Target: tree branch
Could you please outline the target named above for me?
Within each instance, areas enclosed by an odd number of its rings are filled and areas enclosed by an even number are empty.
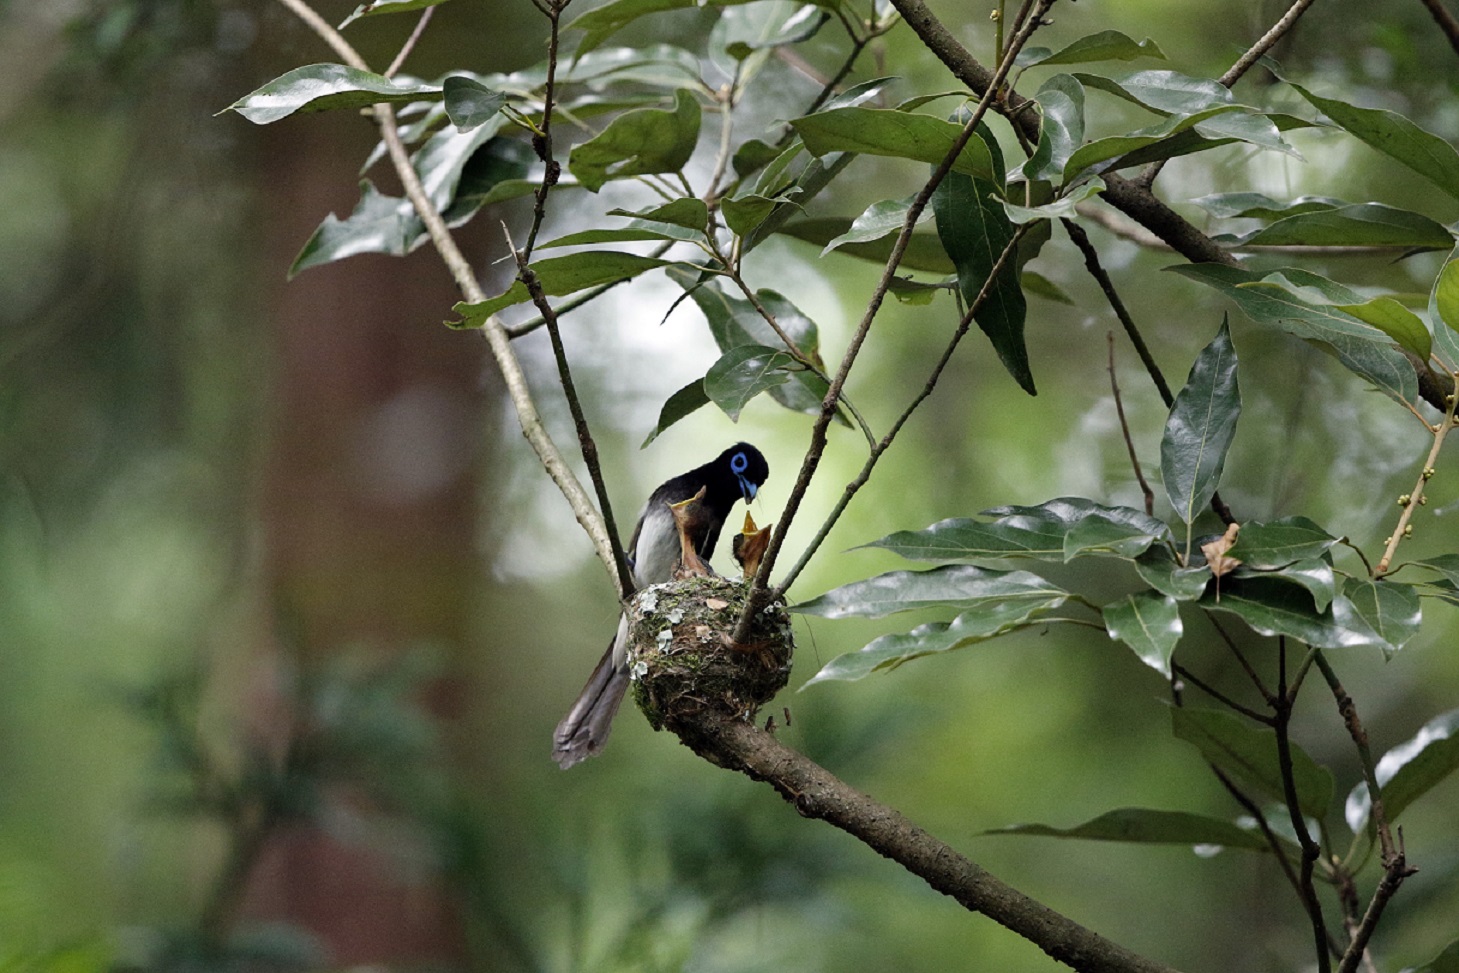
[[[1459,54],[1459,21],[1445,8],[1440,0],[1422,0],[1436,22],[1449,41],[1455,52]]]
[[[820,766],[752,724],[706,710],[691,724],[674,728],[686,744],[704,759],[772,785],[803,817],[822,820],[852,835],[882,856],[891,859],[970,910],[986,916],[1034,944],[1055,960],[1087,973],[1170,973],[1169,968],[1125,949],[1012,888],[908,820],[897,811],[857,791]]]

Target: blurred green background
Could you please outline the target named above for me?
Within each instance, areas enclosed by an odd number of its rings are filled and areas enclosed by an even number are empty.
[[[279,5],[258,0],[56,0],[0,4],[0,935],[0,969],[460,967],[485,970],[1047,970],[1053,961],[823,825],[801,820],[767,789],[710,767],[626,712],[605,755],[565,774],[548,760],[551,733],[613,629],[615,598],[585,539],[522,440],[480,336],[442,328],[456,294],[433,255],[363,256],[284,279],[295,254],[324,215],[350,211],[373,128],[348,111],[296,118],[262,130],[219,110],[285,69],[331,55]],[[1160,677],[1102,634],[1058,629],[1019,635],[858,682],[783,694],[792,718],[781,737],[1027,892],[1129,947],[1190,970],[1289,969],[1306,964],[1308,936],[1295,899],[1266,859],[979,834],[1022,820],[1068,826],[1128,804],[1234,816],[1232,803],[1186,746],[1170,738]],[[1040,396],[1023,396],[976,335],[797,585],[797,598],[898,565],[889,555],[849,549],[897,529],[1066,494],[1139,505],[1104,372],[1109,312],[1060,234],[1035,265],[1074,297],[1074,307],[1033,300],[1028,333]],[[1222,493],[1243,520],[1303,513],[1373,552],[1428,445],[1411,421],[1321,354],[1233,317],[1245,408]],[[808,438],[809,420],[756,399],[737,426],[706,408],[639,452],[665,398],[715,360],[712,340],[666,282],[644,281],[567,318],[565,332],[622,524],[655,484],[744,437],[768,454],[773,475],[751,511],[761,524],[776,520]],[[1275,56],[1324,91],[1403,112],[1452,141],[1459,137],[1459,63],[1419,3],[1319,2]],[[1452,223],[1456,207],[1334,134],[1293,133],[1315,165],[1232,149],[1171,162],[1158,190],[1199,223],[1191,197],[1254,183],[1283,198],[1314,192],[1406,206]],[[1057,45],[1105,26],[1156,39],[1178,70],[1216,77],[1285,9],[1275,2],[1110,2],[1060,5],[1042,43]],[[1363,655],[1334,659],[1381,752],[1459,701],[1453,610],[1433,605],[1423,634],[1391,663]],[[1424,961],[1459,932],[1452,780],[1407,814],[1408,855],[1422,870],[1397,897],[1375,943],[1387,969]],[[1177,261],[1093,229],[1108,265],[1173,382],[1216,330],[1223,308],[1210,291],[1158,270]],[[419,75],[523,68],[544,56],[543,25],[530,4],[459,0],[443,6],[406,69]],[[751,280],[782,291],[819,322],[828,359],[837,359],[877,268],[775,240],[747,261]],[[924,380],[951,313],[942,306],[887,306],[849,391],[880,431]],[[1305,259],[1307,268],[1392,291],[1426,290],[1440,256]],[[824,210],[843,215],[914,190],[920,175],[885,160],[860,159]],[[1299,741],[1350,788],[1359,773],[1332,705],[1315,691],[1301,703]],[[865,456],[857,434],[839,428],[789,545],[803,544]],[[898,625],[800,620],[795,687],[833,657]],[[1123,346],[1119,374],[1141,458],[1153,473],[1164,410]],[[573,441],[543,332],[517,344],[557,441]],[[488,283],[505,279],[500,221],[524,226],[522,206],[485,213],[461,235]],[[953,87],[939,65],[899,30],[879,53],[912,93]],[[1459,476],[1439,475],[1415,554],[1453,548]],[[806,79],[775,63],[779,76],[746,114],[767,125],[815,95]],[[371,63],[388,63],[412,21],[382,16],[350,28]],[[987,5],[933,4],[977,54],[990,57]],[[1222,682],[1230,663],[1197,632],[1181,658]],[[709,13],[654,26],[677,43],[701,44]],[[209,922],[236,932],[233,954],[216,952]],[[817,39],[806,56],[833,65],[834,44]],[[261,849],[239,841],[263,816],[268,817]],[[548,235],[576,227],[567,203]],[[354,3],[319,3],[336,24]]]

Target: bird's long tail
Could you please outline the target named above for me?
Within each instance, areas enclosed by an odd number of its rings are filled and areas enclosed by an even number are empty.
[[[626,665],[615,662],[615,646],[610,644],[567,716],[557,726],[554,736],[553,758],[564,770],[601,751],[606,743],[612,723],[629,685],[629,673]]]

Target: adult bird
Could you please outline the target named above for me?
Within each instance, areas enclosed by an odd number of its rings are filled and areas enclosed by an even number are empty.
[[[634,580],[638,588],[671,581],[681,559],[682,546],[670,505],[690,499],[704,489],[700,510],[688,529],[698,555],[707,561],[712,555],[724,523],[738,500],[750,502],[768,477],[768,465],[762,454],[748,443],[737,443],[709,462],[663,483],[652,493],[639,516],[627,549]],[[572,708],[555,730],[553,758],[564,770],[602,750],[629,683],[626,617],[621,617],[617,633]]]

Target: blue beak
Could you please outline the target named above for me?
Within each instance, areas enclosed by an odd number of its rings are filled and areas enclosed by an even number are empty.
[[[741,488],[743,497],[747,502],[751,501],[756,497],[757,491],[756,485],[741,474],[736,474],[738,480]]]

